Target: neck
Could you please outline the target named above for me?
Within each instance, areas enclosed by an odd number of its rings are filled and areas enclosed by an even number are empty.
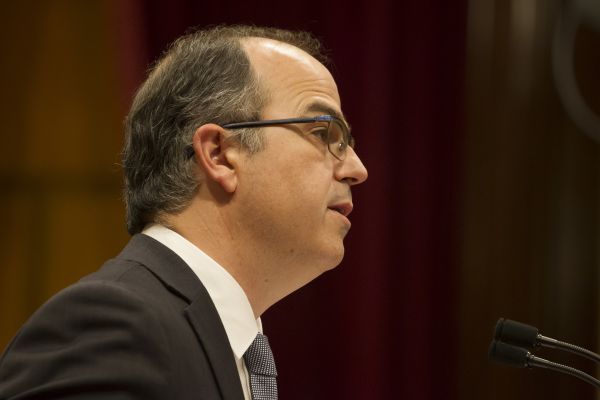
[[[283,273],[286,269],[281,260],[275,259],[274,254],[263,247],[252,242],[252,237],[244,232],[231,216],[227,205],[217,204],[211,201],[204,201],[197,196],[190,206],[179,214],[166,216],[165,222],[172,229],[198,247],[231,274],[244,291],[252,307],[254,314],[257,318],[276,302],[301,286],[294,287],[290,278]]]

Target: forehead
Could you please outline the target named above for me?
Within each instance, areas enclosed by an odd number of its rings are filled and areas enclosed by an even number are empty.
[[[336,84],[329,70],[314,58],[302,50],[291,45],[273,40],[261,38],[247,38],[242,41],[242,45],[246,51],[261,85],[268,93],[268,102],[263,112],[271,117],[283,117],[298,116],[303,113],[318,112],[341,116],[341,104]]]

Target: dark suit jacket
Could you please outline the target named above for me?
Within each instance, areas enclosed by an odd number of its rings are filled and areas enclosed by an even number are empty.
[[[0,359],[0,399],[210,399],[243,400],[243,394],[233,354],[224,329],[213,302],[195,274],[176,254],[152,238],[136,234],[117,258],[109,261],[98,271],[57,294],[39,309],[19,331]]]

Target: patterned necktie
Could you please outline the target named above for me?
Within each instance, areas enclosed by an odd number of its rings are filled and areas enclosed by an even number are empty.
[[[276,380],[277,373],[274,360],[273,355],[266,336],[260,333],[258,333],[255,339],[244,355],[244,359],[247,367],[250,373],[250,385],[253,400],[277,400],[278,396]]]

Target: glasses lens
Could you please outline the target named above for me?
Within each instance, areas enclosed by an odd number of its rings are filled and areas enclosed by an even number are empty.
[[[341,160],[344,158],[346,152],[347,144],[347,136],[345,128],[340,121],[336,120],[331,120],[329,127],[329,133],[328,144],[330,152],[337,158]]]

